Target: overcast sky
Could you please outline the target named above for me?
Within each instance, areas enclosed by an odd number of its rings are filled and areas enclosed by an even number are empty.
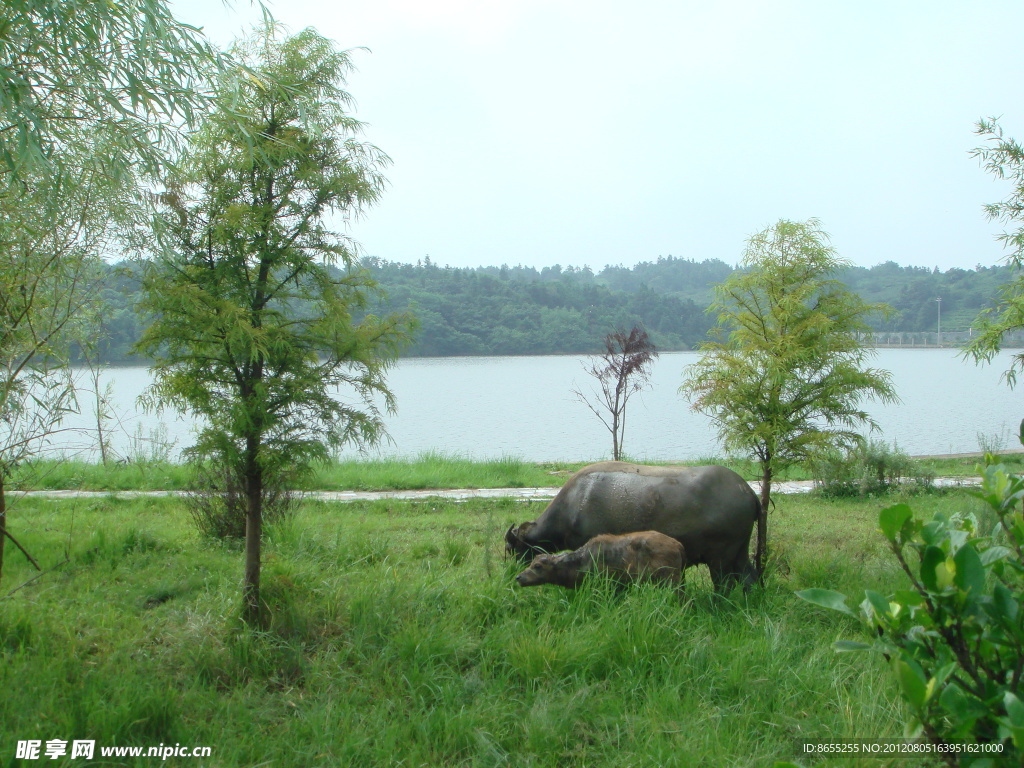
[[[367,139],[391,155],[390,187],[379,204],[350,229],[367,254],[410,263],[427,256],[441,265],[627,265],[668,255],[738,262],[748,236],[780,219],[819,218],[841,255],[864,267],[890,260],[944,270],[995,264],[1005,255],[981,206],[1007,196],[1010,187],[987,174],[968,153],[980,143],[973,130],[980,117],[1001,116],[1006,133],[1024,141],[1024,47],[1019,42],[1024,6],[1019,0],[977,2],[936,0],[813,0],[787,2],[650,0],[274,0],[269,9],[294,32],[311,25],[343,48],[368,47],[353,54],[358,70],[348,80]],[[249,0],[171,0],[175,14],[225,45],[260,18]]]

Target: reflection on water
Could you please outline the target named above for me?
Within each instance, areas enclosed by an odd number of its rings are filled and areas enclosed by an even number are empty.
[[[392,440],[374,453],[412,456],[431,450],[482,458],[508,455],[536,461],[601,459],[610,456],[611,440],[605,427],[572,393],[573,388],[589,388],[591,381],[581,365],[583,358],[571,356],[535,357],[430,358],[402,360],[387,377],[398,401],[399,413],[386,419]],[[882,349],[871,365],[891,372],[902,404],[885,406],[869,402],[866,408],[883,429],[876,437],[896,444],[911,455],[978,451],[979,437],[1012,446],[1024,411],[1018,395],[999,380],[1009,361],[1007,352],[992,365],[981,367],[961,361],[955,350]],[[706,417],[693,412],[677,392],[684,368],[697,359],[698,352],[664,353],[654,365],[651,388],[630,400],[624,446],[627,453],[638,460],[694,459],[722,454],[712,425]],[[146,448],[144,443],[132,443],[131,437],[146,439],[160,428],[179,450],[192,443],[191,422],[172,413],[152,414],[141,412],[136,401],[150,380],[145,367],[110,368],[103,377],[113,385],[112,411],[117,415],[115,448],[119,453]],[[84,411],[73,423],[84,428],[95,422],[87,396],[82,398]],[[68,448],[83,446],[88,438],[68,439]]]

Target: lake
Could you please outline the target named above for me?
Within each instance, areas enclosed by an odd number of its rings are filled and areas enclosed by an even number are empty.
[[[398,414],[386,420],[392,441],[370,454],[413,456],[435,450],[480,459],[510,456],[532,461],[595,460],[611,456],[611,437],[598,418],[573,396],[572,389],[592,387],[579,356],[417,358],[401,360],[389,373],[388,381],[398,400]],[[1017,447],[1016,431],[1024,413],[1020,396],[999,380],[1011,355],[1005,352],[991,365],[980,367],[961,361],[955,349],[880,349],[870,365],[891,371],[902,404],[886,406],[868,402],[866,409],[882,427],[873,437],[893,443],[912,455],[978,451],[981,440],[999,447]],[[624,446],[630,458],[655,461],[690,460],[723,454],[709,419],[693,411],[677,391],[684,369],[698,358],[699,352],[664,353],[654,364],[651,388],[630,400]],[[115,450],[120,454],[149,450],[151,438],[174,443],[174,453],[191,443],[191,422],[169,413],[152,415],[140,411],[135,400],[151,380],[145,367],[106,368],[102,380],[111,382]],[[70,425],[85,428],[96,423],[88,395],[82,395],[82,412]],[[95,439],[83,433],[66,439],[62,448],[87,451]]]

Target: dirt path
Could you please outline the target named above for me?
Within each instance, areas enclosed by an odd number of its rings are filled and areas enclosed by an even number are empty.
[[[558,491],[559,487],[534,487],[530,488],[456,489],[432,489],[385,491],[313,491],[300,493],[302,498],[345,503],[366,500],[418,500],[436,498],[460,501],[479,498],[510,498],[520,500],[550,500]],[[22,496],[61,499],[79,499],[102,498],[113,496],[125,498],[173,496],[184,496],[183,491],[95,491],[53,490],[47,491],[10,492],[9,496],[14,498]],[[814,486],[813,481],[789,481],[773,484],[773,492],[780,494],[793,494],[809,492]],[[980,484],[980,477],[938,478],[933,482],[940,487],[970,487]],[[755,491],[759,491],[759,483],[753,480],[750,484]]]

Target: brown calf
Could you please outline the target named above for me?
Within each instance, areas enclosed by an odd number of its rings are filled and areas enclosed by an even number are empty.
[[[672,583],[680,586],[685,557],[683,545],[675,539],[656,531],[644,531],[619,535],[604,534],[596,536],[575,551],[557,554],[541,554],[534,558],[530,566],[516,576],[517,583],[523,587],[550,583],[572,589],[578,586],[585,574],[592,572],[605,573],[620,583],[627,584],[641,580]]]

